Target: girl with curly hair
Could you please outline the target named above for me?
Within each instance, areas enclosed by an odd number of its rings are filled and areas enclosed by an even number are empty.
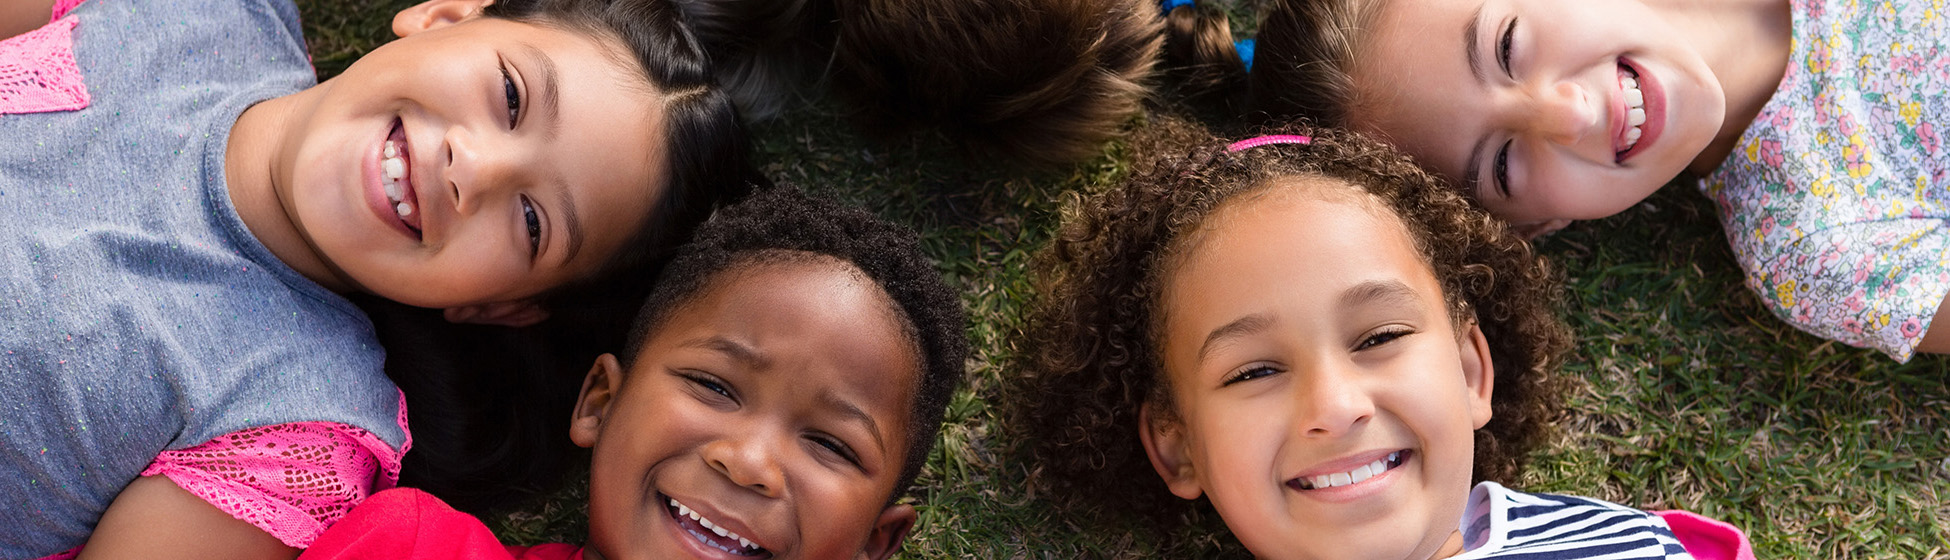
[[[1950,163],[1942,147],[1950,138],[1950,56],[1950,20],[1940,17],[1941,3],[1923,1],[1755,0],[1566,2],[1555,0],[1271,0],[1257,32],[1257,62],[1248,73],[1223,51],[1203,60],[1206,67],[1230,68],[1231,90],[1246,92],[1252,112],[1271,118],[1304,118],[1380,135],[1466,192],[1488,211],[1532,236],[1624,212],[1667,185],[1682,182],[1712,200],[1748,287],[1774,315],[1808,334],[1882,352],[1901,363],[1920,353],[1950,353]]]
[[[1555,550],[1558,558],[1591,558],[1631,550],[1653,558],[1693,558],[1686,551],[1742,550],[1738,530],[1684,512],[1653,514],[1598,500],[1512,491],[1493,481],[1512,479],[1554,415],[1559,394],[1553,376],[1571,339],[1555,314],[1556,272],[1502,225],[1397,153],[1358,135],[1296,126],[1232,144],[1180,126],[1161,135],[1160,145],[1193,144],[1110,190],[1072,205],[1039,270],[1041,300],[1031,310],[1022,422],[1049,490],[1078,507],[1149,513],[1154,520],[1181,518],[1183,500],[1205,499],[1252,554],[1275,558],[1492,558],[1520,551]],[[1164,485],[1138,484],[1155,475]]]

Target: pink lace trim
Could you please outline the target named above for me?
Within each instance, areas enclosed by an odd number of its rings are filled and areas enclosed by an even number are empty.
[[[88,106],[90,99],[74,57],[72,33],[78,18],[59,18],[38,29],[0,41],[0,114],[48,112],[74,110]],[[54,14],[64,14],[78,2],[58,2]]]
[[[265,530],[288,546],[303,548],[371,493],[397,486],[402,456],[411,446],[410,432],[398,452],[367,430],[333,422],[297,422],[246,429],[225,434],[194,447],[162,453],[140,476],[161,475],[232,516]],[[405,401],[402,394],[398,421],[403,431],[406,427]]]

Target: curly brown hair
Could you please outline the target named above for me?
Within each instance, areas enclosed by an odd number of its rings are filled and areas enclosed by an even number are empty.
[[[1147,401],[1169,405],[1156,333],[1159,301],[1178,248],[1222,204],[1241,195],[1293,182],[1279,180],[1299,176],[1328,178],[1357,187],[1399,217],[1439,282],[1459,325],[1473,312],[1495,357],[1494,419],[1476,433],[1476,480],[1510,480],[1520,473],[1523,461],[1557,413],[1559,387],[1554,375],[1570,342],[1569,330],[1556,315],[1560,282],[1558,272],[1506,228],[1402,155],[1362,135],[1292,123],[1264,133],[1311,135],[1312,145],[1269,145],[1228,153],[1226,142],[1192,125],[1167,121],[1137,140],[1136,150],[1150,166],[1105,192],[1069,201],[1052,245],[1040,255],[1036,270],[1037,298],[1030,306],[1020,340],[1022,373],[1010,390],[1016,405],[1010,413],[1037,473],[1032,483],[1064,504],[1104,512],[1123,512],[1167,526],[1187,512],[1186,503],[1171,496],[1153,471],[1138,439],[1139,406]]]

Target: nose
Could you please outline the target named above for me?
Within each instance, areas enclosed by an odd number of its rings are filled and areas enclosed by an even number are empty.
[[[1560,145],[1575,146],[1594,132],[1603,137],[1603,130],[1608,128],[1598,104],[1599,97],[1592,95],[1592,91],[1572,81],[1560,81],[1552,83],[1538,84],[1528,88],[1528,102],[1516,105],[1515,127],[1535,137]]]
[[[768,497],[779,497],[784,487],[783,471],[773,450],[779,447],[770,443],[772,440],[750,430],[744,430],[745,435],[718,439],[705,445],[703,451],[704,460],[716,471],[734,483]]]
[[[1296,426],[1308,437],[1336,437],[1345,434],[1355,427],[1371,419],[1375,412],[1373,400],[1359,381],[1359,375],[1346,364],[1332,364],[1318,369],[1295,386],[1299,422]]]
[[[516,187],[522,183],[530,166],[521,156],[520,150],[512,141],[493,134],[473,134],[463,128],[457,128],[446,137],[447,154],[445,177],[456,210],[464,216],[476,210],[495,193]]]

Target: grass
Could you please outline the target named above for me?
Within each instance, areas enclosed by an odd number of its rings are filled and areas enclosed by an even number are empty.
[[[1818,340],[1778,322],[1746,289],[1708,202],[1688,185],[1673,185],[1631,211],[1606,220],[1580,224],[1541,242],[1542,250],[1569,271],[1568,318],[1580,334],[1576,354],[1564,374],[1575,381],[1556,439],[1535,455],[1532,470],[1515,487],[1594,496],[1651,509],[1684,508],[1719,518],[1746,529],[1762,558],[1950,558],[1950,359],[1926,355],[1901,366],[1876,353]],[[1053,226],[1055,210],[1066,193],[1103,188],[1131,163],[1114,143],[1103,156],[1067,169],[1027,174],[962,158],[937,138],[922,136],[875,140],[858,137],[828,105],[814,105],[755,128],[762,161],[770,175],[867,208],[921,231],[926,249],[965,297],[975,349],[966,390],[958,394],[915,497],[922,518],[903,551],[907,558],[1243,557],[1225,534],[1199,525],[1167,536],[1101,527],[1061,517],[1022,487],[1034,467],[1009,460],[999,404],[988,399],[1006,378],[1011,338],[1028,285],[1023,268]],[[320,76],[332,76],[386,37],[391,16],[404,2],[299,1]],[[580,541],[583,529],[580,489],[572,488],[542,503],[488,521],[509,542]]]

